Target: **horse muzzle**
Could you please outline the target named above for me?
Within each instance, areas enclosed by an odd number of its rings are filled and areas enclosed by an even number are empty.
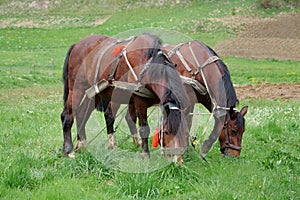
[[[236,146],[231,144],[227,144],[223,146],[220,148],[221,154],[222,152],[222,157],[228,156],[231,157],[239,157],[240,155],[240,154],[242,147]]]

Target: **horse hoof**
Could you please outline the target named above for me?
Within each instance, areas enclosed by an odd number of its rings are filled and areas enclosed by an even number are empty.
[[[142,159],[145,159],[150,160],[150,153],[148,152],[143,152],[141,153]]]
[[[179,165],[183,164],[183,159],[181,155],[179,156],[180,155],[177,155],[173,156],[168,156],[167,159],[169,162],[173,162],[175,164]]]
[[[87,149],[87,143],[84,139],[84,141],[78,141],[75,148],[75,151],[79,151],[83,150],[86,151]]]
[[[67,154],[67,157],[70,158],[74,159],[75,157],[75,152],[73,150],[71,153]]]
[[[62,153],[63,151],[63,154],[67,156],[69,154],[73,151],[73,146],[74,145],[70,144],[65,143],[63,146]]]
[[[133,140],[134,143],[136,147],[140,147],[142,143],[141,142],[139,139],[140,138],[136,135],[138,134],[136,134],[132,136]]]
[[[110,149],[114,149],[117,145],[114,135],[115,134],[108,134],[108,148]]]

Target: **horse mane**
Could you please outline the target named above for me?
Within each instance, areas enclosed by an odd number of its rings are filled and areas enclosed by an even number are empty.
[[[151,47],[146,51],[145,56],[149,58],[151,58],[156,57],[158,53],[161,49],[162,42],[161,40],[158,36],[150,34],[151,33],[144,33],[144,35],[146,35],[153,39],[153,42]]]
[[[165,59],[163,59],[165,55],[163,54],[157,54],[157,56],[162,58],[156,58],[158,57],[153,58],[151,62],[147,64],[147,65],[140,77],[141,81],[147,74],[147,79],[151,82],[146,84],[157,84],[163,86],[165,90],[163,94],[160,98],[160,102],[164,105],[166,103],[170,103],[174,105],[180,109],[174,109],[174,110],[164,106],[164,108],[168,114],[167,123],[170,130],[172,134],[177,134],[177,132],[183,132],[178,129],[185,127],[180,124],[185,121],[182,118],[182,112],[181,110],[187,107],[187,100],[185,91],[181,80],[179,75],[177,71],[172,63],[166,63]],[[164,60],[164,64],[155,62],[158,60]],[[166,79],[166,84],[165,82]]]
[[[187,99],[185,95],[185,91],[183,87],[182,82],[178,73],[176,69],[172,63],[168,63],[163,59],[165,55],[163,54],[157,54],[159,55],[157,56],[162,58],[157,58],[157,57],[153,58],[151,62],[147,64],[147,65],[142,72],[140,76],[140,80],[142,80],[147,74],[147,80],[151,80],[151,84],[155,84],[164,85],[163,80],[167,80],[164,94],[161,100],[161,102],[165,102],[166,101],[171,102],[175,104],[181,109],[185,108],[186,107]],[[155,62],[156,60],[164,60],[164,62],[163,63]]]
[[[224,86],[226,94],[226,103],[228,108],[231,107],[235,107],[239,102],[234,88],[228,68],[225,63],[221,60],[217,60],[219,61],[216,61],[218,65],[224,73],[222,77],[222,83],[219,84],[224,84],[219,86],[222,87]],[[208,49],[210,53],[214,56],[215,56],[219,57],[215,51],[210,47],[206,45],[205,45]]]

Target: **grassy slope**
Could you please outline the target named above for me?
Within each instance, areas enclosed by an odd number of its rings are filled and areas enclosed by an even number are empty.
[[[199,199],[292,199],[300,196],[299,173],[299,127],[298,123],[299,113],[299,102],[287,101],[289,102],[245,99],[240,104],[251,106],[246,118],[247,126],[243,142],[243,151],[240,160],[220,158],[217,144],[207,156],[212,165],[208,165],[197,158],[194,152],[187,153],[188,157],[183,166],[168,166],[161,170],[145,174],[137,174],[125,173],[109,169],[88,153],[78,154],[75,160],[61,158],[61,150],[62,140],[59,114],[62,108],[61,66],[66,52],[70,45],[85,36],[94,33],[114,35],[127,30],[144,27],[161,27],[178,31],[190,37],[204,41],[211,46],[233,34],[233,30],[219,25],[207,26],[207,16],[219,17],[230,14],[237,8],[245,6],[243,13],[252,2],[231,1],[230,5],[217,0],[216,2],[194,3],[187,6],[179,5],[171,8],[164,6],[162,10],[155,7],[148,7],[146,13],[144,9],[124,10],[117,12],[102,26],[82,26],[81,23],[66,24],[52,28],[8,28],[0,29],[0,86],[0,128],[1,132],[0,151],[0,199],[7,199],[107,199],[150,198],[179,199],[186,198]],[[224,58],[230,69],[234,84],[269,82],[299,82],[299,63],[295,62],[268,60],[261,61],[233,58]],[[24,11],[15,7],[1,15],[4,19],[13,16],[21,19],[28,18],[37,18],[46,19],[51,16],[70,17],[79,16],[81,21],[89,23],[99,16],[110,14],[118,8],[114,7],[95,6],[97,1],[89,0],[83,5],[80,1],[63,1],[60,7],[55,7],[45,12],[37,11],[33,13]],[[265,75],[258,72],[262,68],[269,72]],[[0,8],[5,7],[5,1],[1,1]],[[204,31],[205,26],[212,28]],[[72,2],[77,6],[70,6]],[[131,146],[131,141],[126,145]]]
[[[171,33],[172,37],[166,34],[163,38],[165,42],[173,43],[185,41],[189,38],[198,39],[203,41],[208,45],[213,46],[218,42],[230,36],[234,35],[235,28],[231,27],[224,27],[223,25],[209,21],[208,19],[231,15],[239,10],[238,14],[244,15],[253,12],[248,10],[252,2],[242,2],[234,1],[229,4],[221,2],[217,4],[208,2],[203,3],[191,3],[187,5],[181,5],[171,8],[164,6],[160,9],[156,7],[147,7],[152,12],[145,12],[143,8],[138,8],[117,12],[104,24],[100,26],[91,26],[92,22],[99,17],[104,18],[111,12],[117,9],[113,7],[104,11],[104,6],[95,6],[95,1],[91,1],[85,7],[79,2],[72,7],[68,1],[58,6],[54,6],[50,9],[46,11],[35,11],[34,14],[25,10],[18,13],[12,11],[1,14],[3,19],[11,17],[17,18],[20,20],[31,19],[34,17],[43,21],[55,16],[59,18],[67,17],[79,20],[59,24],[53,28],[49,27],[43,28],[6,28],[0,29],[1,36],[0,39],[0,82],[1,88],[10,88],[31,86],[33,82],[37,84],[42,84],[53,83],[60,79],[61,67],[68,47],[85,36],[95,33],[106,34],[112,36],[125,31],[150,27],[155,28],[163,28]],[[235,84],[253,83],[253,77],[257,78],[256,82],[299,82],[299,62],[271,61],[257,61],[242,59],[229,58],[225,60],[231,71],[233,79]],[[283,76],[278,79],[277,74],[269,73],[265,75],[257,74],[259,68],[270,68],[272,65],[272,72],[277,71],[281,71]],[[180,32],[182,37],[175,37],[175,31]],[[137,32],[133,31],[126,34],[131,35]],[[34,24],[41,25],[42,23],[38,21]],[[90,14],[86,11],[91,9]],[[250,74],[245,77],[244,74]],[[145,30],[138,30],[142,32]]]

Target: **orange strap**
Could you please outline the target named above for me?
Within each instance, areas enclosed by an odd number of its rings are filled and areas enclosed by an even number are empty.
[[[152,148],[154,148],[158,147],[159,141],[159,128],[156,128],[153,135],[152,142]]]
[[[115,57],[119,56],[121,52],[125,47],[124,45],[120,45],[116,47],[115,47],[112,53],[114,57]]]

